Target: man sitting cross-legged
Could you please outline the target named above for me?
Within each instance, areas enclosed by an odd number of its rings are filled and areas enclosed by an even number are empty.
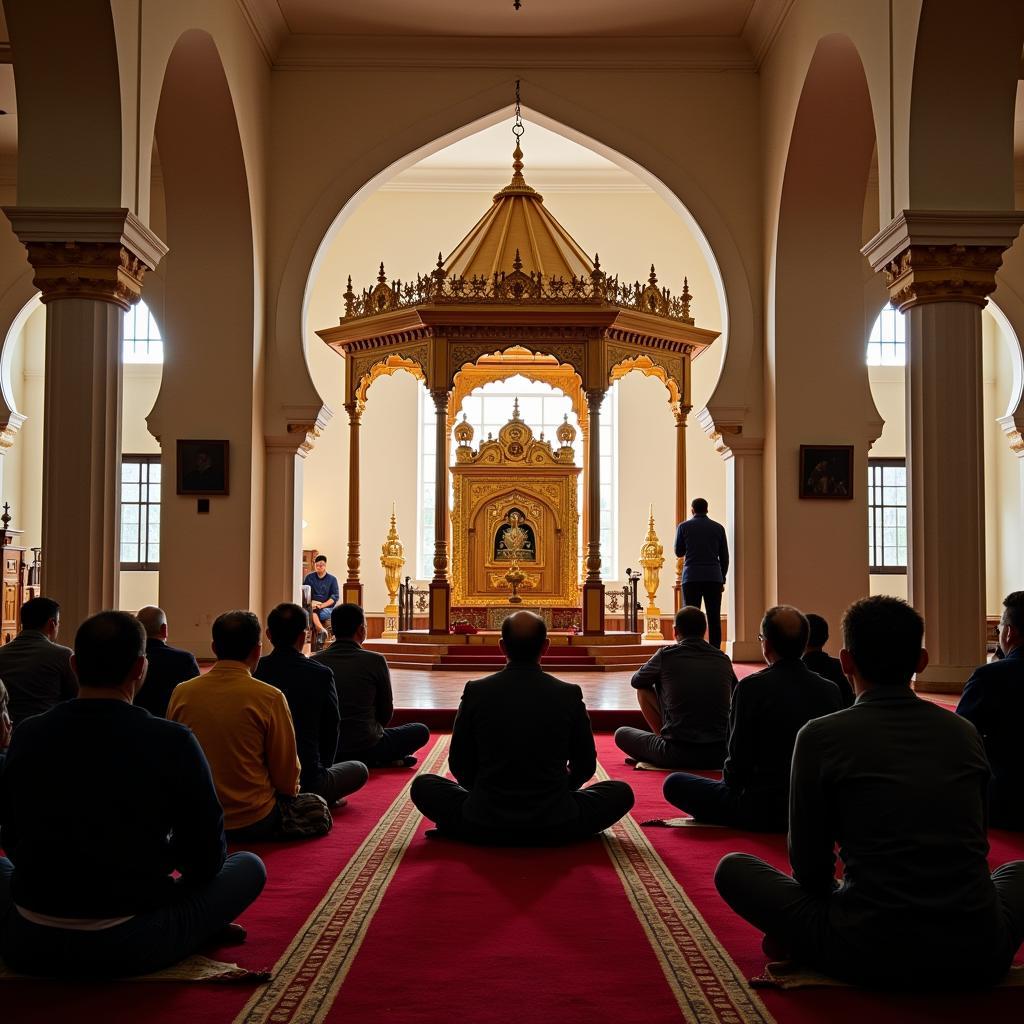
[[[966,987],[993,984],[1005,974],[1024,935],[1024,861],[1005,865],[989,875],[984,799],[989,773],[982,740],[971,723],[913,693],[910,679],[927,666],[921,616],[899,599],[877,596],[854,603],[844,615],[842,663],[859,696],[853,707],[807,724],[798,735],[793,757],[788,844],[793,877],[750,855],[730,854],[718,865],[715,880],[722,897],[740,915],[766,933],[765,951],[851,982],[882,987]],[[835,879],[835,847],[844,865],[841,883]]]
[[[740,681],[733,692],[727,755],[721,782],[683,773],[674,773],[666,779],[663,790],[666,799],[699,821],[761,831],[786,831],[790,761],[796,734],[809,720],[840,710],[840,695],[835,685],[807,668],[801,661],[808,637],[808,622],[801,612],[789,606],[777,606],[766,611],[761,628],[762,653],[769,667]]]
[[[334,763],[338,740],[339,714],[334,679],[330,669],[309,659],[302,653],[308,622],[307,612],[299,605],[287,603],[276,606],[267,617],[267,632],[274,649],[272,653],[261,657],[253,676],[284,691],[292,716],[301,771],[300,784],[302,791],[319,794],[330,804],[343,804],[345,797],[362,787],[369,777],[366,764],[353,760]]]
[[[135,701],[136,705],[145,708],[155,715],[165,717],[172,690],[181,682],[197,677],[200,671],[196,658],[191,652],[171,646],[168,642],[168,624],[165,612],[157,606],[145,606],[135,614],[147,632],[146,656],[149,665],[143,686]]]
[[[539,663],[549,644],[543,619],[523,610],[507,618],[502,625],[501,648],[509,662],[503,671],[466,685],[452,733],[449,764],[457,783],[435,775],[422,775],[413,780],[410,796],[419,810],[438,825],[441,834],[476,842],[509,845],[542,845],[580,840],[592,836],[618,821],[633,805],[633,792],[625,782],[607,781],[582,789],[596,768],[595,744],[581,689],[542,672]]]
[[[704,640],[707,623],[705,615],[698,607],[683,607],[675,614],[675,645],[660,648],[647,663],[632,676],[631,685],[636,688],[640,707],[652,731],[621,727],[615,733],[615,744],[633,760],[667,768],[713,769],[721,767],[726,754],[730,701],[736,679],[732,664],[727,655]]]
[[[9,859],[0,858],[0,956],[15,971],[40,975],[115,977],[148,973],[172,965],[205,945],[245,938],[241,927],[228,925],[260,894],[267,876],[261,859],[248,852],[226,856],[223,816],[206,759],[191,730],[131,705],[146,673],[145,633],[135,616],[108,610],[86,620],[76,632],[73,663],[82,687],[78,697],[18,725],[0,784],[0,839]]]
[[[854,704],[855,695],[838,659],[829,655],[824,649],[829,637],[829,626],[827,620],[819,615],[811,613],[806,616],[809,624],[809,634],[807,646],[802,659],[805,665],[813,671],[834,683],[839,691],[843,708]]]
[[[358,760],[371,768],[387,766],[410,767],[416,763],[415,752],[428,743],[430,736],[429,727],[420,723],[389,726],[394,711],[392,685],[387,663],[384,656],[361,647],[367,636],[364,612],[358,604],[346,603],[335,607],[331,620],[335,642],[326,650],[313,655],[311,660],[329,668],[333,672],[340,712],[340,729],[337,756],[339,760]]]
[[[234,610],[219,615],[212,625],[212,646],[218,660],[206,675],[178,684],[172,694],[166,717],[189,726],[195,733],[208,759],[224,813],[228,837],[234,841],[253,841],[283,837],[279,796],[290,797],[298,793],[300,769],[293,725],[286,698],[280,689],[251,677],[261,655],[261,630],[258,618],[250,611]]]

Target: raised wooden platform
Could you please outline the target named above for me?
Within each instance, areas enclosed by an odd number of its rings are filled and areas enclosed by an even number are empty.
[[[434,671],[497,671],[505,665],[505,659],[498,647],[499,632],[483,631],[474,634],[445,636],[419,631],[408,631],[400,634],[398,640],[367,640],[364,646],[384,655],[390,667]],[[566,671],[580,672],[635,671],[653,655],[660,642],[642,642],[640,633],[624,632],[593,636],[554,632],[549,634],[551,645],[542,663],[545,668],[554,673]]]

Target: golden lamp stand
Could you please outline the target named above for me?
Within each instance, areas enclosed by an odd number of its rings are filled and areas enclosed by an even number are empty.
[[[388,592],[388,603],[384,610],[384,627],[382,638],[397,639],[398,633],[399,610],[397,603],[397,596],[400,584],[402,569],[405,565],[404,548],[397,531],[395,509],[393,505],[388,534],[381,550],[380,562],[384,570],[386,588]]]
[[[655,602],[660,579],[660,571],[664,564],[664,549],[656,533],[652,505],[650,509],[649,529],[641,550],[639,562],[643,570],[643,583],[648,596],[648,606],[644,612],[644,640],[664,639],[661,627],[661,613]]]

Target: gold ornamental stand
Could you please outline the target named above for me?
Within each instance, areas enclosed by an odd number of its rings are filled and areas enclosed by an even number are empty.
[[[388,593],[388,603],[384,610],[384,628],[381,638],[397,640],[399,612],[397,598],[401,577],[401,571],[405,564],[403,545],[399,538],[396,525],[396,514],[393,506],[388,534],[381,550],[380,563],[384,569],[385,583]]]
[[[660,571],[664,564],[664,549],[656,533],[652,505],[650,509],[649,528],[645,541],[642,546],[639,562],[643,570],[644,586],[648,596],[648,606],[644,612],[644,639],[659,640],[664,638],[661,627],[661,613],[656,604],[657,592],[660,580]]]

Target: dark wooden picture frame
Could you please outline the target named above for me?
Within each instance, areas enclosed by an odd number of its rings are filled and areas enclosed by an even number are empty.
[[[799,459],[799,498],[813,500],[852,500],[854,496],[853,463],[854,445],[801,445]]]
[[[225,440],[206,440],[178,439],[176,450],[177,478],[177,494],[186,496],[199,495],[229,495],[229,442]]]

